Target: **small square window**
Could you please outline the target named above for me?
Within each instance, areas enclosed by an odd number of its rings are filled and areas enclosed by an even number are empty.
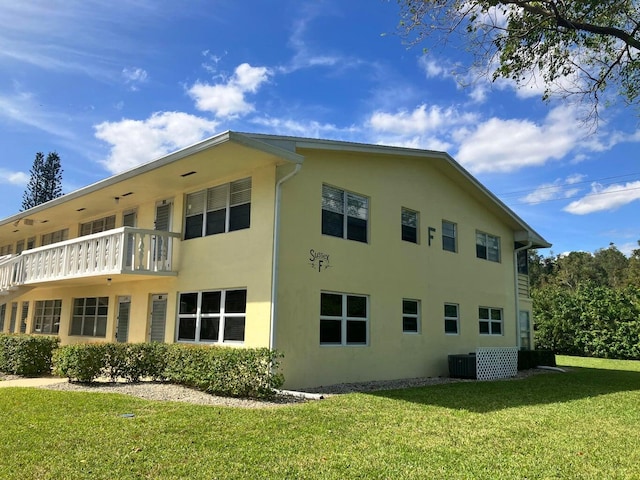
[[[502,309],[486,307],[479,307],[478,313],[479,319],[479,333],[483,335],[502,335],[503,313]]]
[[[361,295],[354,295],[322,292],[320,302],[320,325],[319,336],[321,345],[366,345],[368,341],[368,297]]]

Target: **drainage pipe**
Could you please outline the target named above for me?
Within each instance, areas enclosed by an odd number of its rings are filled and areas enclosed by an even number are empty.
[[[270,350],[275,350],[276,334],[277,312],[277,290],[279,263],[280,220],[281,191],[281,187],[283,183],[291,178],[299,172],[302,166],[300,163],[297,163],[294,170],[279,180],[276,184],[275,206],[274,219],[273,245],[272,260],[272,277],[270,323],[270,333],[269,346]]]

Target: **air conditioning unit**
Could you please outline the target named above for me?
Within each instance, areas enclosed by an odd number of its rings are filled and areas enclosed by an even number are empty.
[[[469,354],[456,354],[448,356],[449,372],[449,376],[452,378],[477,379],[476,366],[476,356],[474,352]]]

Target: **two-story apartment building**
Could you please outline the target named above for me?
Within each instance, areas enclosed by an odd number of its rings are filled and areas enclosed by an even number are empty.
[[[63,344],[94,341],[155,341],[274,348],[284,353],[282,368],[288,389],[336,383],[447,374],[447,356],[485,346],[533,346],[531,308],[526,270],[526,250],[551,245],[444,152],[301,138],[227,132],[0,221],[0,331],[59,335]]]

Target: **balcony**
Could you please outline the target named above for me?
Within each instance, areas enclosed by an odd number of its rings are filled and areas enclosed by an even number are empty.
[[[21,254],[0,258],[0,295],[5,295],[21,287],[76,278],[88,277],[124,275],[128,274],[137,275],[166,276],[178,275],[173,261],[174,239],[180,237],[178,233],[141,229],[130,227],[123,227],[116,229],[24,251]]]

